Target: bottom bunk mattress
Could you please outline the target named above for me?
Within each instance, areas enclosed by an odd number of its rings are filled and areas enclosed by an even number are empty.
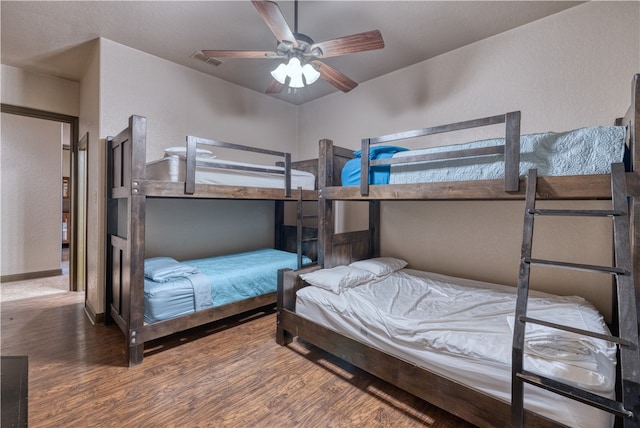
[[[350,279],[339,278],[332,291],[316,286],[307,286],[297,292],[296,313],[323,326],[445,377],[454,380],[506,402],[510,402],[512,340],[515,305],[515,288],[407,269],[402,269],[360,284],[361,278],[350,273]],[[524,369],[560,380],[613,399],[616,374],[616,347],[608,342],[528,323],[526,333]],[[525,407],[569,427],[611,427],[614,419],[610,414],[583,404],[525,384]],[[533,317],[601,333],[609,333],[602,317],[590,303],[579,297],[562,297],[531,291],[527,313]],[[310,283],[305,274],[301,276]]]
[[[298,269],[297,254],[273,249],[259,249],[259,250],[179,262],[167,257],[159,257],[145,260],[144,301],[145,305],[144,318],[147,324],[189,314],[196,311],[227,304],[276,291],[278,269]],[[303,256],[303,264],[312,263],[309,258]]]

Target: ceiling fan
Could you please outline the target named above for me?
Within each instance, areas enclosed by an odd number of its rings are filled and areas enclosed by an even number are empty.
[[[288,64],[281,64],[271,73],[274,79],[267,89],[265,93],[280,93],[285,86],[293,88],[300,88],[310,84],[321,78],[343,92],[347,92],[355,88],[359,84],[325,63],[320,59],[365,51],[380,49],[384,47],[384,41],[379,30],[374,30],[317,43],[308,36],[298,32],[298,0],[294,1],[294,31],[290,29],[278,5],[273,1],[251,0],[258,12],[276,38],[278,43],[275,51],[217,50],[201,50],[204,57],[217,59],[226,58],[281,59],[287,60]]]

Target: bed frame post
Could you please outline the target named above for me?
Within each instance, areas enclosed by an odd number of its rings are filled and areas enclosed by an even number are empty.
[[[370,257],[380,257],[380,209],[381,205],[380,201],[369,201],[369,230],[371,235],[370,240]]]
[[[286,249],[286,239],[284,235],[285,205],[284,201],[280,200],[275,200],[274,231],[274,245],[276,249]]]
[[[276,343],[280,345],[284,346],[292,342],[293,336],[290,332],[286,331],[281,327],[280,316],[282,310],[291,308],[295,305],[292,302],[290,277],[284,275],[291,270],[286,269],[282,269],[277,272],[278,277],[277,282],[277,318]]]
[[[128,249],[130,261],[129,266],[130,289],[129,293],[130,309],[129,331],[128,335],[129,353],[129,366],[139,364],[143,361],[144,342],[138,339],[138,330],[144,326],[144,275],[145,233],[146,197],[142,192],[139,186],[140,180],[144,180],[145,176],[146,156],[146,118],[139,116],[132,116],[130,120],[131,138],[130,151],[131,155],[130,176],[130,194],[128,211],[129,221],[129,228],[127,232]]]
[[[361,139],[361,159],[362,159],[360,175],[360,179],[361,195],[366,197],[369,193],[369,173],[370,159],[369,155],[370,149],[371,139]]]
[[[520,151],[520,131],[521,111],[507,113],[505,116],[505,176],[504,188],[505,192],[518,192],[520,180],[519,175]]]
[[[640,126],[640,74],[635,74],[632,80],[631,95],[630,106],[624,117],[618,118],[615,124],[618,126],[627,126],[627,144],[630,156],[629,161],[633,174],[627,174],[627,186],[630,191],[631,198],[629,207],[631,218],[630,230],[631,236],[632,262],[634,273],[637,311],[640,315],[640,247],[640,205],[640,135],[637,131]]]
[[[113,179],[114,166],[113,151],[113,137],[110,136],[106,138],[106,183],[106,200],[105,223],[106,232],[105,247],[106,267],[105,290],[105,325],[112,325],[114,320],[111,314],[111,304],[113,300],[113,269],[114,265],[111,239],[111,235],[117,234],[117,211],[118,203],[112,196],[112,190],[114,186]]]
[[[327,200],[324,196],[323,191],[325,187],[332,186],[334,182],[334,173],[333,166],[334,150],[333,141],[328,139],[323,139],[319,141],[319,158],[318,163],[319,167],[318,178],[318,242],[318,265],[323,266],[327,263],[332,264],[325,259],[332,254],[332,239],[334,232],[334,226],[333,204],[331,200]]]
[[[631,200],[631,207],[632,223],[631,227],[632,261],[634,268],[636,297],[638,314],[640,314],[640,214],[640,74],[635,74],[632,81],[632,91],[629,124],[630,141],[629,145],[631,156],[631,161],[632,169],[636,175],[636,190],[634,196]]]

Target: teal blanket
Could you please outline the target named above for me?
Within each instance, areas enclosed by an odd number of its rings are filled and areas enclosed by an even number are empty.
[[[158,282],[145,278],[144,292],[145,300],[145,322],[151,323],[188,314],[200,309],[219,306],[276,291],[277,283],[277,271],[284,268],[297,269],[297,254],[273,249],[261,249],[252,251],[207,258],[183,261],[188,265],[197,267],[200,273],[187,276],[166,282]],[[203,289],[203,278],[194,278],[195,286],[191,278],[197,275],[203,277],[209,282],[211,301],[209,305],[207,290]],[[310,259],[303,257],[303,263],[311,263]]]

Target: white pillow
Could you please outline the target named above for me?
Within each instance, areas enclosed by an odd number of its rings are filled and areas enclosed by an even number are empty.
[[[371,280],[375,279],[375,276],[370,272],[360,269],[348,266],[339,266],[329,269],[323,269],[300,275],[301,278],[310,284],[333,292],[339,294],[344,290],[348,288],[357,286]]]
[[[198,268],[178,261],[170,257],[156,257],[145,259],[144,264],[144,273],[145,277],[157,282],[166,282],[185,277],[200,272]]]
[[[407,265],[407,262],[403,260],[391,257],[379,257],[381,258],[376,258],[357,261],[350,264],[349,266],[368,271],[377,276],[384,276],[403,268]]]
[[[181,158],[186,158],[186,147],[182,146],[178,147],[169,147],[164,149],[165,157],[170,156],[177,156]],[[196,148],[196,157],[209,158],[214,158],[216,157],[212,151],[206,149]]]

